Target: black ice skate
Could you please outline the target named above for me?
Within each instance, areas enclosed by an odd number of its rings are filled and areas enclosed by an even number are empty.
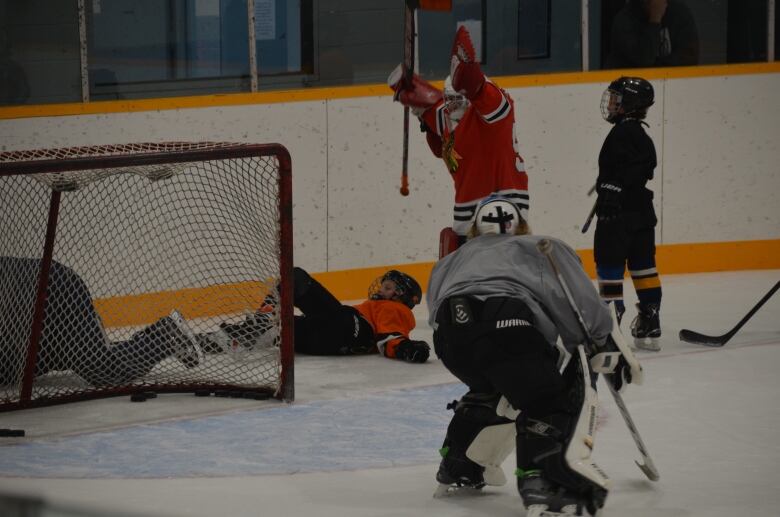
[[[542,477],[540,471],[532,471],[523,474],[519,484],[520,495],[527,510],[526,517],[548,517],[593,515],[586,510],[587,504],[584,498],[577,495],[560,486],[556,485]],[[597,506],[595,503],[590,506],[602,507],[603,500]]]
[[[466,457],[464,454],[453,451],[449,448],[445,448],[440,451],[443,457],[436,475],[439,486],[434,494],[434,497],[441,497],[453,494],[460,491],[473,491],[482,489],[485,485],[485,481],[483,476],[484,468]]]
[[[660,308],[658,304],[646,304],[640,303],[636,305],[638,313],[631,325],[631,332],[634,339],[635,346],[641,349],[653,351],[659,351],[661,348],[659,340],[661,333],[659,313]]]
[[[202,352],[192,331],[180,313],[175,309],[167,318],[172,324],[169,333],[173,352],[177,359],[187,368],[193,368],[200,364]]]

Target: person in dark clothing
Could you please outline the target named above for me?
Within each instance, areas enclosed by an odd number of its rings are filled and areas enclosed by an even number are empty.
[[[594,241],[594,253],[600,293],[605,301],[615,303],[619,316],[625,311],[623,300],[623,276],[627,264],[639,300],[637,317],[632,324],[632,334],[638,347],[653,350],[660,350],[658,339],[661,335],[659,315],[662,291],[655,260],[655,227],[657,220],[653,205],[653,192],[646,187],[647,182],[653,179],[657,160],[654,144],[643,127],[647,111],[654,101],[654,89],[647,80],[637,77],[620,77],[609,85],[602,97],[601,108],[604,118],[613,125],[603,144],[598,158],[599,170],[596,186],[598,196],[596,204],[597,223]]]
[[[35,375],[39,376],[52,371],[71,370],[93,386],[119,385],[142,377],[164,359],[174,356],[188,368],[198,366],[200,358],[194,336],[180,314],[176,311],[134,334],[128,341],[112,342],[108,340],[100,316],[96,311],[89,291],[83,279],[72,269],[54,260],[50,268],[44,317],[35,365]],[[0,352],[0,385],[20,383],[24,371],[41,263],[39,259],[11,257],[0,257]]]
[[[642,369],[619,333],[613,317],[583,269],[575,250],[558,239],[530,235],[528,226],[510,197],[492,196],[478,206],[468,242],[435,264],[428,283],[427,299],[435,352],[446,368],[469,388],[467,394],[447,407],[454,410],[440,453],[442,457],[436,476],[439,485],[435,497],[465,488],[474,489],[507,483],[501,465],[515,446],[517,459],[517,486],[528,515],[595,515],[604,504],[610,484],[606,474],[591,460],[599,404],[594,383],[599,372],[619,391],[628,383],[642,384]],[[585,350],[584,337],[571,303],[580,309],[594,346]],[[537,245],[546,238],[556,265],[555,270]],[[562,291],[559,278],[564,278],[573,302]]]
[[[697,26],[690,10],[681,0],[628,0],[624,7],[619,11],[612,23],[610,38],[610,50],[603,68],[628,68],[696,65],[699,61],[699,42]]]

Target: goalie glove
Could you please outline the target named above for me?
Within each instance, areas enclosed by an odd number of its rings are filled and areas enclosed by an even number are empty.
[[[466,98],[470,100],[474,99],[481,90],[485,82],[485,77],[476,58],[475,51],[468,32],[464,26],[460,26],[455,37],[451,51],[450,74],[452,85],[455,91],[463,94]]]
[[[590,367],[593,372],[603,374],[606,380],[619,392],[628,384],[633,383],[641,386],[643,379],[643,369],[624,339],[618,327],[616,309],[612,303],[610,310],[612,314],[613,324],[613,330],[602,345],[598,346],[596,351],[589,359]]]
[[[426,362],[430,354],[430,346],[424,341],[410,340],[406,339],[398,344],[395,350],[395,354],[397,358],[407,362],[416,363],[422,363]]]
[[[387,82],[389,87],[395,92],[393,99],[410,108],[415,116],[419,117],[423,112],[439,103],[443,98],[443,92],[426,81],[420,78],[417,74],[413,74],[410,81],[405,77],[403,64],[399,64],[389,76]]]

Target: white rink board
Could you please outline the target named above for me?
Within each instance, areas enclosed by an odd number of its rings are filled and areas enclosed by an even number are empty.
[[[402,108],[386,96],[258,105],[5,120],[0,121],[0,141],[4,150],[166,140],[197,140],[280,143],[289,149],[293,166],[295,264],[315,272],[382,265],[433,261],[437,255],[439,230],[450,223],[453,195],[452,183],[442,163],[430,153],[415,120],[410,127],[410,197],[400,197]],[[650,111],[648,132],[654,140],[660,157],[655,180],[651,182],[660,222],[657,233],[659,244],[769,239],[780,238],[780,169],[780,106],[775,97],[780,88],[780,73],[683,79],[653,80],[657,101]],[[605,84],[594,83],[509,89],[516,101],[517,131],[529,175],[531,198],[530,222],[535,233],[556,235],[578,248],[591,248],[592,233],[583,236],[579,230],[594,201],[585,195],[596,179],[598,152],[610,126],[600,118],[599,103]]]

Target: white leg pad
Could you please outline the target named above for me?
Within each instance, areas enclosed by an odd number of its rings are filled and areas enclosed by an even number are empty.
[[[604,489],[608,489],[610,485],[610,480],[606,474],[596,463],[591,460],[591,454],[594,442],[594,435],[597,417],[598,399],[596,392],[591,385],[590,378],[589,363],[583,346],[579,344],[578,349],[579,356],[577,359],[581,364],[585,393],[583,406],[576,424],[575,431],[570,441],[565,454],[566,461],[571,469]]]
[[[508,456],[514,450],[515,444],[516,429],[514,421],[509,423],[485,427],[471,443],[466,452],[466,457],[485,468],[484,479],[487,485],[502,486],[506,484],[506,477],[501,466]]]

